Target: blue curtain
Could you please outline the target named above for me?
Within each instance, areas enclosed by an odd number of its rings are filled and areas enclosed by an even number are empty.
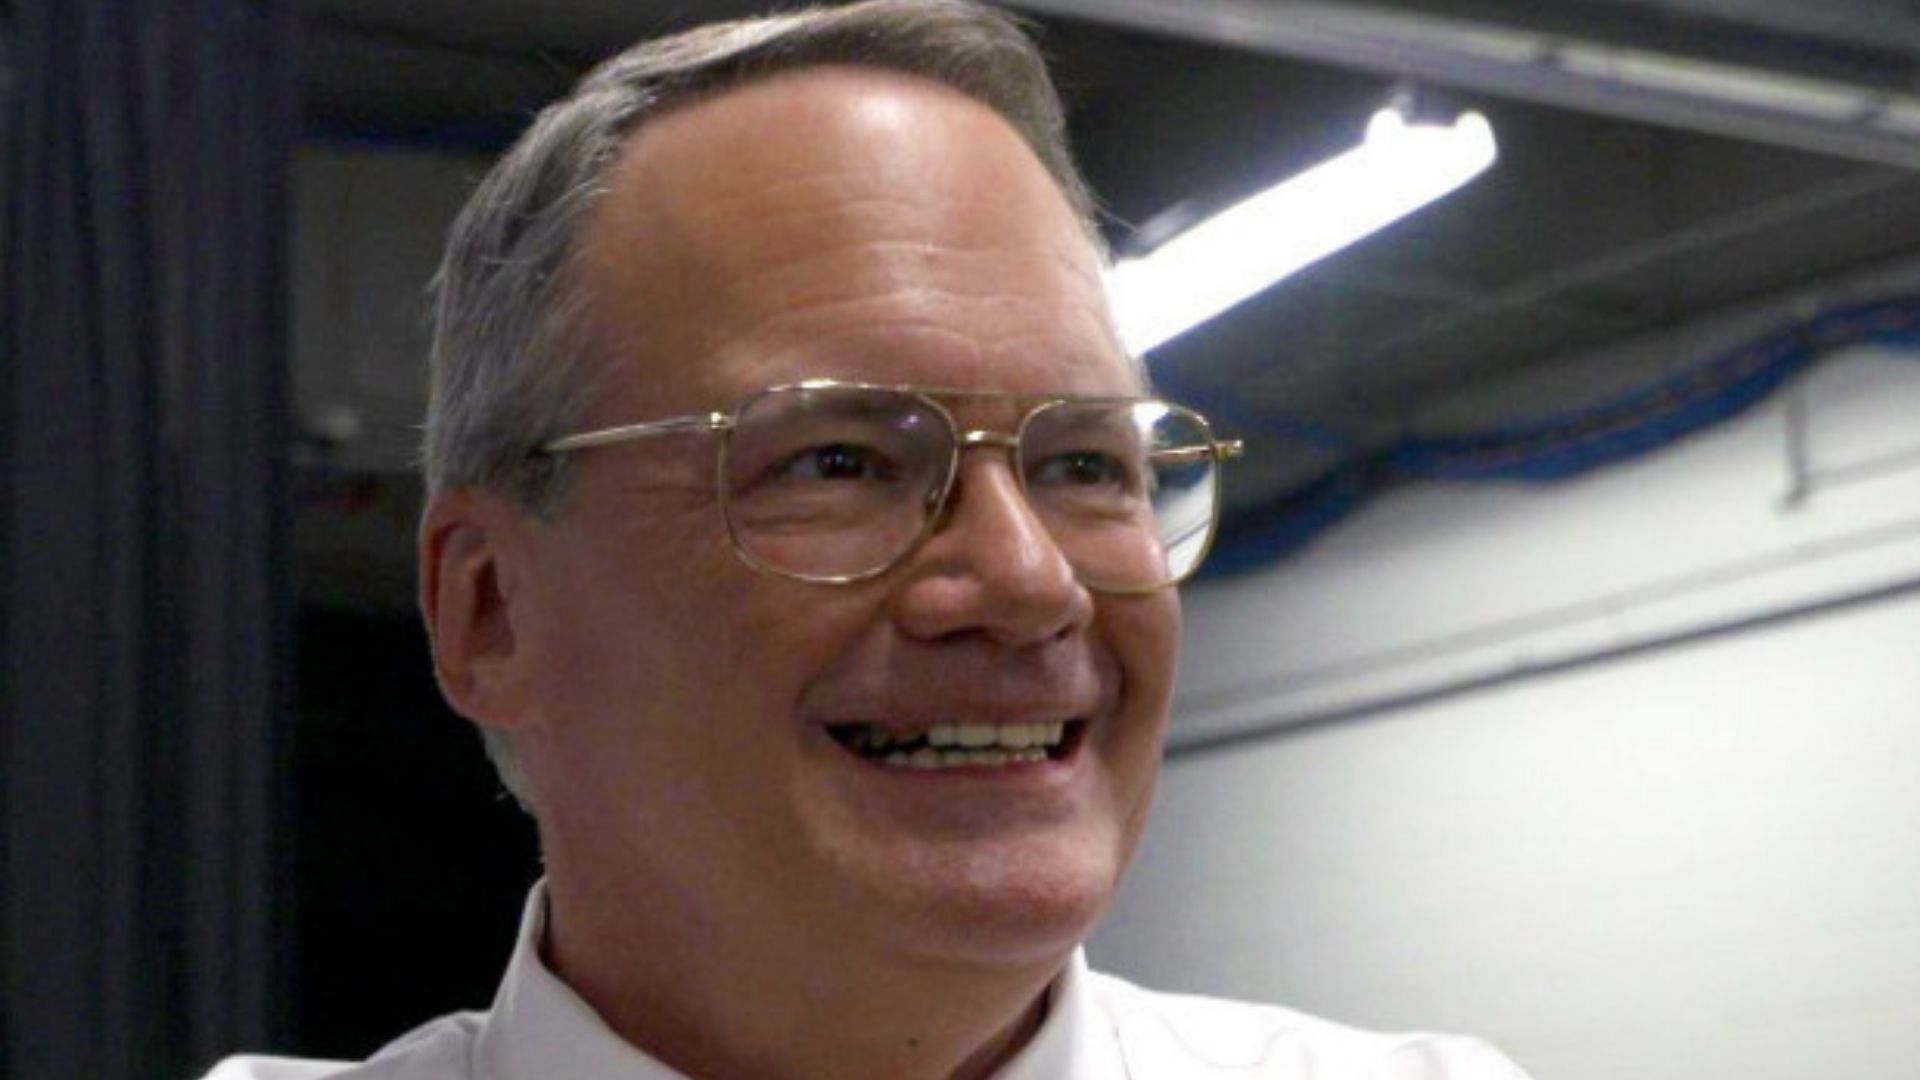
[[[0,453],[0,610],[4,610],[0,815],[4,830],[0,1071],[11,1077],[159,1077],[187,1075],[234,1047],[267,1045],[278,1032],[276,797],[290,646],[285,564],[286,177],[297,117],[292,6],[287,0],[0,0],[0,356]]]

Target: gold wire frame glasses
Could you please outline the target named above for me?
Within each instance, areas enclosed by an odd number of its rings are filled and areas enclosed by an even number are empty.
[[[542,454],[563,454],[677,433],[720,432],[715,486],[733,549],[747,564],[767,573],[820,584],[846,584],[877,577],[901,562],[940,526],[966,450],[995,447],[1009,452],[1025,500],[1084,585],[1104,593],[1144,594],[1176,585],[1197,571],[1214,539],[1220,510],[1219,464],[1242,454],[1241,441],[1216,439],[1206,420],[1195,411],[1153,398],[1035,395],[820,380],[771,387],[746,396],[729,413],[694,414],[567,435],[540,445]],[[962,428],[938,398],[1029,403],[1013,432]]]

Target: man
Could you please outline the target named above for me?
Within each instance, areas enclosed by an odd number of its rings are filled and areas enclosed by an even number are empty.
[[[1088,201],[1062,147],[1059,108],[1031,45],[1000,15],[947,0],[885,1],[703,29],[617,57],[541,118],[478,190],[454,230],[440,282],[420,594],[446,699],[480,726],[507,783],[537,817],[546,870],[492,1011],[431,1022],[359,1066],[236,1058],[215,1075],[446,1078],[1519,1077],[1499,1055],[1470,1040],[1365,1034],[1277,1009],[1154,995],[1086,970],[1078,949],[1113,894],[1148,812],[1173,683],[1180,614],[1175,584],[1195,567],[1211,534],[1222,445],[1192,413],[1148,400],[1141,370],[1115,343]]]

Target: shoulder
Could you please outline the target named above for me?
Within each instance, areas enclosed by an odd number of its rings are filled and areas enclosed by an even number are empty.
[[[1526,1075],[1503,1055],[1478,1039],[1421,1033],[1379,1033],[1346,1026],[1285,1008],[1190,995],[1154,993],[1112,976],[1091,973],[1093,996],[1111,1020],[1127,1061],[1141,1076],[1194,1078],[1217,1075],[1266,1080],[1527,1080]]]
[[[364,1062],[338,1061],[252,1055],[234,1056],[220,1062],[203,1080],[402,1080],[468,1080],[474,1074],[471,1065],[473,1043],[485,1014],[470,1011],[436,1019],[394,1040]]]

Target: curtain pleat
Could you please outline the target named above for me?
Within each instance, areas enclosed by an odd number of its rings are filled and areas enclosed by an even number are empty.
[[[287,175],[297,122],[294,14],[289,0],[35,0],[0,6],[0,254],[0,383],[6,428],[0,434],[0,585],[5,617],[4,734],[0,736],[0,817],[4,823],[0,1060],[8,1077],[154,1077],[188,1075],[229,1050],[270,1045],[285,1021],[273,998],[283,960],[275,884],[287,855],[275,846],[291,655],[286,561]]]

